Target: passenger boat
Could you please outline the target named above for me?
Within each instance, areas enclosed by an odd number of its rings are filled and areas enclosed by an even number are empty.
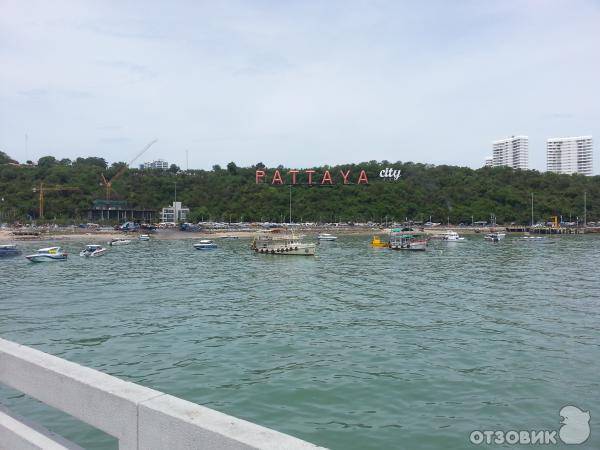
[[[452,230],[448,230],[443,232],[439,233],[436,234],[431,237],[432,240],[449,241],[461,241],[465,240],[465,238],[460,236],[459,235],[458,233]]]
[[[200,240],[200,242],[198,243],[193,244],[194,248],[198,250],[206,250],[215,249],[217,248],[217,244],[216,244],[211,240],[206,239],[204,240]]]
[[[114,246],[123,245],[127,245],[131,243],[131,240],[129,239],[125,239],[117,238],[119,239],[114,239],[109,242],[109,245]]]
[[[25,256],[29,261],[34,262],[49,262],[66,260],[68,255],[62,251],[61,247],[49,247],[40,249],[34,254]]]
[[[389,248],[389,242],[382,241],[379,236],[375,236],[372,238],[371,245],[374,248]]]
[[[414,234],[409,231],[399,230],[393,230],[390,234],[390,240],[389,245],[392,250],[424,251],[426,250],[427,243],[428,243],[427,239],[421,238]]]
[[[143,234],[139,236],[139,240],[142,241],[148,241],[150,240],[150,236],[146,234]]]
[[[4,245],[0,245],[0,257],[5,257],[16,256],[21,254],[21,251],[15,246],[17,245],[6,244],[2,244]]]
[[[497,242],[505,238],[505,233],[495,232],[491,232],[493,233],[489,233],[484,236],[484,240],[493,242]]]
[[[267,232],[259,232],[255,237],[251,245],[251,249],[256,253],[278,255],[291,255],[314,256],[316,252],[316,243],[305,243],[301,242],[300,238],[296,236],[292,233],[288,233],[278,229],[274,229]]]
[[[322,233],[318,235],[317,238],[320,241],[333,241],[337,240],[337,237],[328,233]]]
[[[88,244],[84,250],[80,252],[80,256],[87,257],[98,257],[103,255],[106,254],[107,251],[108,250],[100,245],[94,244]]]

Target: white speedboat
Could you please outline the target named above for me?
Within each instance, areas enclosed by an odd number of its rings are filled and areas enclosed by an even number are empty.
[[[314,256],[316,251],[316,243],[303,243],[298,237],[293,234],[285,233],[278,229],[274,229],[269,232],[261,232],[256,235],[250,247],[255,253],[277,255],[291,255]]]
[[[490,241],[493,242],[497,242],[505,238],[505,233],[495,232],[491,232],[493,233],[489,233],[484,236],[484,240]]]
[[[320,241],[333,241],[337,240],[337,237],[328,233],[322,233],[318,235],[317,238]]]
[[[2,244],[4,245],[0,245],[0,257],[3,257],[16,256],[21,254],[21,251],[15,246],[17,245],[7,244]]]
[[[215,249],[217,248],[217,244],[215,244],[212,240],[205,239],[199,241],[201,242],[193,244],[194,248],[198,250],[206,250]]]
[[[123,239],[117,238],[119,239],[114,239],[109,242],[109,245],[114,246],[123,245],[127,245],[131,243],[131,240],[129,239]]]
[[[62,251],[61,247],[49,247],[40,249],[34,254],[25,256],[29,261],[34,262],[47,262],[62,261],[67,259],[68,254]]]
[[[226,236],[222,236],[221,239],[226,240],[235,240],[239,239],[239,237],[234,235],[224,235]]]
[[[150,240],[150,236],[146,234],[142,234],[144,235],[140,235],[139,238],[140,241],[148,241]]]
[[[87,257],[98,257],[104,255],[107,251],[108,250],[100,245],[94,244],[88,244],[84,250],[80,252],[80,256]]]
[[[447,231],[436,234],[431,237],[432,240],[449,241],[461,241],[465,240],[465,238],[460,236],[459,235],[458,233],[452,230]]]

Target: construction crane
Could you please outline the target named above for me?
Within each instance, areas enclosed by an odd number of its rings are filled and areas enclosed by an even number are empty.
[[[72,187],[59,185],[45,186],[41,181],[38,186],[36,186],[32,189],[34,193],[39,193],[39,218],[42,219],[44,218],[44,214],[45,192],[76,191],[80,189],[77,187]]]
[[[125,165],[109,180],[103,175],[105,174],[101,174],[102,181],[101,185],[105,187],[106,191],[106,200],[110,201],[111,197],[112,187],[112,183],[117,180],[123,175],[130,165],[147,151],[150,147],[156,143],[158,139],[155,139],[146,145],[129,163]]]

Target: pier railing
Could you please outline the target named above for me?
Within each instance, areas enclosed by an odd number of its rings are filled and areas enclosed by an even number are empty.
[[[8,386],[62,411],[118,439],[119,450],[190,449],[312,449],[319,448],[312,444],[290,436],[213,410],[158,391],[135,384],[4,339],[0,339],[0,383]],[[78,449],[78,446],[0,407],[0,448],[21,449]]]

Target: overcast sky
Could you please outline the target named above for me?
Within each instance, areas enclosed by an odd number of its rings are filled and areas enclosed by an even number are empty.
[[[110,161],[130,161],[151,139],[160,139],[139,161],[163,158],[185,168],[188,149],[190,168],[205,168],[234,161],[239,165],[258,163],[299,167],[371,160],[410,161],[479,167],[491,152],[491,141],[515,134],[530,136],[530,167],[545,171],[545,140],[550,137],[592,135],[596,138],[594,172],[600,172],[600,2],[595,0],[493,1],[321,1],[61,1],[0,0],[0,149],[19,160],[36,159],[47,154],[59,157],[100,156]]]

